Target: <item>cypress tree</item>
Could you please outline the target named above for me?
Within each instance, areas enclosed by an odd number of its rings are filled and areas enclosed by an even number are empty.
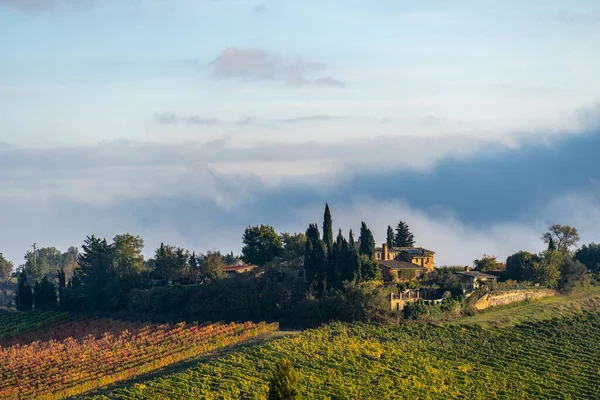
[[[340,259],[338,262],[340,278],[340,287],[342,282],[348,281],[352,281],[354,273],[352,269],[350,254],[351,255],[349,244],[347,240],[344,237],[340,249]]]
[[[34,306],[34,310],[41,310],[44,308],[43,305],[43,295],[40,282],[39,281],[34,284],[33,292]]]
[[[342,275],[342,271],[346,264],[345,260],[346,254],[343,247],[347,247],[347,242],[345,246],[345,240],[340,229],[336,238],[336,240],[333,246],[333,250],[329,253],[328,262],[327,281],[327,285],[329,289],[337,288],[341,287],[341,283],[343,279]]]
[[[396,228],[396,233],[394,237],[394,245],[397,247],[414,247],[415,241],[414,235],[410,231],[409,226],[403,221],[399,221],[399,222]]]
[[[34,302],[35,310],[49,310],[54,308],[56,304],[56,289],[54,284],[46,277],[44,277],[41,282],[36,282],[34,289]]]
[[[294,400],[301,399],[297,388],[298,382],[298,377],[291,363],[286,359],[282,359],[277,364],[270,381],[269,387],[268,400]]]
[[[359,253],[362,255],[365,255],[371,258],[375,256],[375,241],[372,232],[368,228],[365,222],[361,222],[360,245]]]
[[[24,269],[19,274],[18,280],[17,303],[17,308],[21,311],[31,311],[33,307],[33,297],[32,290],[31,286],[27,284],[27,275]]]
[[[313,253],[316,267],[317,293],[318,291],[319,296],[322,296],[327,288],[326,278],[327,274],[327,248],[324,242],[320,241],[315,244],[315,248]]]
[[[351,229],[349,233],[348,246],[348,260],[349,280],[359,282],[361,279],[361,275],[360,258],[357,249],[352,230]]]
[[[388,247],[390,248],[393,247],[394,243],[394,232],[391,226],[389,225],[388,224],[387,233],[387,238],[386,242]]]
[[[64,311],[69,309],[69,306],[67,304],[67,295],[66,276],[63,268],[62,267],[57,271],[58,279],[58,292],[59,308]]]
[[[553,237],[550,236],[548,244],[548,250],[557,250],[556,244],[555,243]]]
[[[360,258],[361,271],[361,275],[362,279],[366,281],[371,280],[376,280],[381,279],[381,271],[379,266],[379,262],[372,257],[365,255],[361,255]]]
[[[306,231],[306,236],[307,238],[305,246],[305,258],[304,263],[306,281],[310,286],[315,282],[317,274],[318,264],[317,256],[316,252],[321,243],[320,234],[317,224],[310,224],[308,229]]]
[[[329,254],[333,249],[333,245],[334,243],[333,238],[332,223],[332,219],[329,207],[327,203],[326,204],[324,215],[323,230],[323,240],[326,246]]]

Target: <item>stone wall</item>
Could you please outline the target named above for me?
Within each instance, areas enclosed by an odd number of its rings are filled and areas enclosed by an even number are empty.
[[[528,300],[532,300],[557,295],[556,291],[548,289],[540,289],[538,290],[519,290],[507,291],[492,293],[488,293],[483,296],[475,303],[474,307],[479,310],[485,309],[491,307],[513,303]]]

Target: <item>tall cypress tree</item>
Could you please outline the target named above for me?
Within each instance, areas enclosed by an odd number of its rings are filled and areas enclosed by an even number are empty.
[[[361,279],[361,270],[360,259],[354,238],[353,232],[351,229],[349,233],[348,246],[348,260],[349,280],[359,282]]]
[[[360,243],[360,247],[359,252],[361,255],[365,255],[371,258],[375,257],[375,241],[373,235],[371,231],[367,226],[365,222],[361,222]]]
[[[329,206],[326,202],[326,205],[324,214],[323,231],[323,240],[329,252],[333,251],[333,245],[334,243],[333,238],[332,223],[332,219]]]
[[[317,275],[318,263],[318,257],[316,253],[318,248],[321,244],[320,233],[317,224],[310,224],[306,232],[305,257],[304,261],[305,275],[307,283],[311,285],[315,282]]]
[[[34,300],[35,310],[50,310],[55,308],[57,300],[56,295],[56,289],[54,284],[46,277],[44,277],[41,282],[36,282],[34,289]]]
[[[387,238],[386,242],[388,247],[391,248],[394,244],[394,231],[390,225],[388,225],[387,232]]]
[[[403,221],[399,221],[399,222],[396,228],[396,233],[394,237],[394,245],[397,247],[414,247],[415,241],[414,235],[410,231],[409,226]]]
[[[313,253],[316,266],[316,281],[317,291],[320,297],[322,296],[327,288],[327,270],[328,266],[327,257],[327,247],[324,242],[320,241],[316,245]]]
[[[336,240],[333,246],[333,250],[329,254],[328,258],[327,285],[329,289],[337,288],[341,287],[341,283],[343,279],[342,275],[342,271],[346,264],[345,260],[346,256],[344,249],[347,245],[340,229],[336,238]]]
[[[21,311],[31,311],[33,307],[33,295],[31,286],[27,283],[27,275],[24,269],[19,273],[18,281],[17,302],[17,308]]]
[[[62,267],[57,271],[58,279],[58,292],[59,308],[64,311],[69,309],[69,306],[67,304],[67,296],[66,275]]]

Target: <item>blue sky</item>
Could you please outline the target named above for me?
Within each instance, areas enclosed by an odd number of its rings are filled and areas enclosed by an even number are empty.
[[[241,233],[246,225],[268,221],[282,230],[300,231],[319,217],[324,200],[337,206],[342,227],[358,227],[361,217],[377,227],[412,218],[424,246],[436,249],[443,263],[468,263],[481,252],[495,253],[503,257],[518,249],[539,246],[540,229],[552,222],[579,224],[585,241],[600,240],[600,232],[572,209],[558,205],[580,203],[596,213],[599,172],[589,148],[597,145],[600,87],[600,5],[595,1],[462,1],[359,1],[135,0],[0,0],[0,188],[0,219],[11,222],[0,233],[0,250],[18,263],[29,242],[66,247],[80,242],[86,234],[138,233],[147,239],[149,253],[162,239],[197,250],[239,250]],[[447,245],[443,235],[474,242],[467,254]],[[179,210],[185,210],[199,224],[193,229],[182,229]],[[218,243],[211,234],[217,224],[224,231]],[[501,236],[506,230],[515,231],[512,242]],[[485,188],[479,204],[476,200],[478,184]],[[291,210],[281,213],[277,210],[288,202]],[[522,202],[515,200],[516,193],[525,193]]]

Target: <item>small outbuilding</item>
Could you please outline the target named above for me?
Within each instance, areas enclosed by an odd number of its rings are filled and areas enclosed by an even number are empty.
[[[468,293],[482,286],[482,284],[493,282],[495,283],[497,280],[497,276],[492,275],[488,274],[478,271],[470,271],[468,267],[464,271],[456,272],[463,285],[463,289]]]

